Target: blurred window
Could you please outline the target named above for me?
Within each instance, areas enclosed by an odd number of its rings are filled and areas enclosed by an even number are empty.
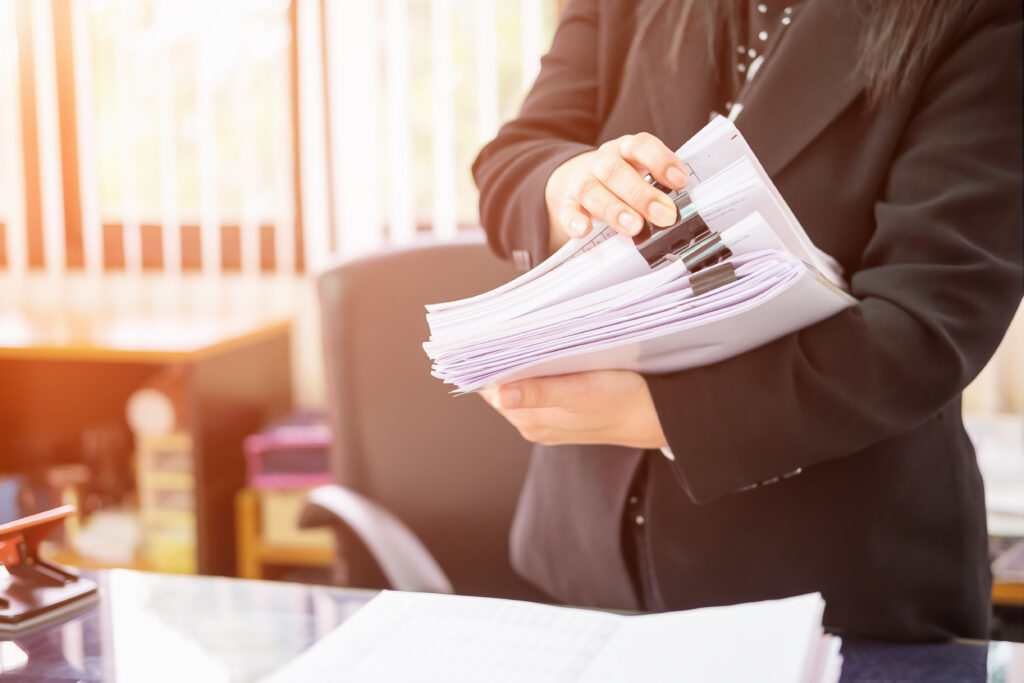
[[[516,109],[553,34],[559,4],[553,0],[292,0],[0,0],[0,98],[17,104],[0,112],[0,270],[15,272],[44,269],[58,276],[66,270],[187,271],[288,271],[333,252],[356,253],[433,230],[444,238],[477,222],[476,195],[469,168],[480,147]]]
[[[220,260],[222,268],[259,270],[261,264],[273,263],[271,244],[261,244],[261,235],[268,228],[291,232],[294,213],[290,54],[291,30],[289,3],[274,0],[136,0],[132,2],[94,1],[88,3],[88,41],[91,47],[91,73],[77,78],[77,84],[93,87],[77,99],[82,106],[92,106],[96,152],[90,161],[96,172],[100,219],[107,239],[121,226],[125,259],[141,259],[146,266],[162,264],[154,254],[172,243],[159,238],[164,230],[184,237],[183,266],[198,267],[205,259]]]

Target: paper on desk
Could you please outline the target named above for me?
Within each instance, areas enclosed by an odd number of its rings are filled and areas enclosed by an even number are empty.
[[[821,624],[824,602],[818,594],[750,604],[653,615],[629,616],[499,599],[384,591],[318,644],[266,680],[272,683],[287,681],[426,682],[529,681],[533,683],[647,681],[724,681],[778,683],[837,681],[839,672],[838,640],[823,640]]]

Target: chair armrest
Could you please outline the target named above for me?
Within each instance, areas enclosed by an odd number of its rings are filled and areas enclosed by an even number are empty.
[[[339,485],[324,485],[311,490],[308,495],[306,506],[300,518],[300,527],[342,523],[353,531],[365,545],[392,587],[399,590],[453,594],[454,588],[445,573],[430,552],[413,532],[399,519],[383,507],[353,491]]]

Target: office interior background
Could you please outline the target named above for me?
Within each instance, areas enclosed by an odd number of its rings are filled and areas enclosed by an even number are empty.
[[[296,527],[306,485],[269,484],[258,476],[276,447],[273,439],[243,441],[275,419],[290,416],[304,449],[325,449],[330,438],[321,415],[328,404],[316,278],[334,263],[425,241],[456,241],[478,234],[477,199],[469,168],[478,150],[517,110],[554,32],[561,3],[553,0],[0,0],[0,516],[0,522],[69,501],[80,509],[49,551],[73,565],[329,581],[336,556],[329,534]],[[990,489],[1000,496],[993,531],[994,556],[1024,539],[1024,510],[1012,507],[1015,494],[1024,502],[1024,315],[1019,315],[999,351],[965,395],[964,407]],[[197,459],[215,457],[232,459],[231,478]],[[233,400],[266,403],[264,411],[232,411]],[[411,442],[407,458],[430,459]]]

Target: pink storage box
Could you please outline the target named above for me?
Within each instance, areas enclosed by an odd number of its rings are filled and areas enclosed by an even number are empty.
[[[324,424],[290,424],[286,421],[246,438],[243,444],[247,465],[247,480],[250,487],[256,489],[283,489],[306,488],[333,483],[329,459],[331,436],[330,428]]]

